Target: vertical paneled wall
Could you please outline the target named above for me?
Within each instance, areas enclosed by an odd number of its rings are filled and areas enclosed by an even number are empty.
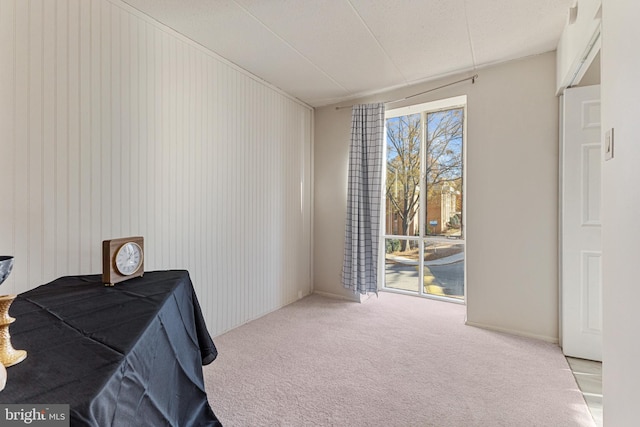
[[[145,237],[146,270],[189,269],[211,332],[217,334],[280,307],[311,291],[311,221],[310,217],[312,110],[176,33],[147,18],[116,0],[0,0],[0,253],[15,255],[15,268],[0,293],[19,293],[64,275],[101,273],[101,240],[137,234]]]

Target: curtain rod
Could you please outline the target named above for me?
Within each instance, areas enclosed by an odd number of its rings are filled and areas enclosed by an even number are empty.
[[[473,85],[478,77],[478,74],[446,84],[437,87],[418,93],[404,97],[405,98],[389,101],[385,101],[382,103],[388,104],[400,102],[440,89],[460,83],[466,81],[471,80]],[[338,106],[334,108],[337,110],[354,107],[353,105],[349,105],[345,106]]]

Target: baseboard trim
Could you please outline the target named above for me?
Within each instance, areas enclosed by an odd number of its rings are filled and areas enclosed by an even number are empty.
[[[498,327],[470,321],[466,320],[465,323],[466,325],[480,328],[508,334],[513,335],[541,340],[547,342],[554,344],[559,344],[559,341],[557,337],[552,337],[541,335],[529,333],[511,329]]]
[[[360,299],[356,297],[357,298],[350,298],[346,296],[322,291],[314,290],[313,293],[322,296],[335,299],[339,299],[354,302],[360,302]]]

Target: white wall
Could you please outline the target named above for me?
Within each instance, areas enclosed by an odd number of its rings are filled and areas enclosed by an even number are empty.
[[[558,339],[557,219],[558,117],[558,101],[555,95],[555,53],[546,54],[478,70],[479,78],[474,86],[469,82],[436,91],[414,100],[418,103],[466,94],[468,98],[467,181],[467,305],[468,323],[554,341]],[[348,152],[351,109],[336,110],[334,106],[317,109],[315,117],[314,175],[314,287],[316,291],[351,297],[350,292],[342,288],[340,281],[344,233]],[[453,81],[465,76],[458,76],[356,101],[365,102],[396,99]]]
[[[116,0],[30,0],[0,0],[0,182],[2,186],[0,208],[0,253],[15,255],[15,270],[2,287],[2,293],[18,293],[65,275],[101,273],[101,240],[135,234],[145,236],[145,269],[186,269],[190,272],[211,332],[215,335],[282,306],[311,291],[310,233],[312,110],[210,52]]]
[[[337,110],[331,107],[316,108],[314,118],[315,131],[314,146],[314,246],[313,250],[314,266],[314,291],[333,294],[356,300],[359,298],[341,285],[341,276],[344,248],[347,193],[347,181],[351,116],[351,109]]]
[[[604,426],[622,427],[638,425],[638,402],[640,398],[638,383],[640,376],[640,323],[638,319],[638,302],[640,298],[640,287],[638,283],[638,250],[640,239],[640,193],[637,186],[640,181],[640,103],[640,84],[637,79],[640,72],[640,57],[634,47],[635,41],[640,40],[640,27],[637,20],[640,15],[640,3],[631,1],[603,0],[603,43],[601,55],[602,131],[613,128],[615,137],[614,159],[604,162],[603,171],[603,387]]]

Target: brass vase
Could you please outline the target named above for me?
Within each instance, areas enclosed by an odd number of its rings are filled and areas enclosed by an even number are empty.
[[[16,320],[9,315],[9,307],[16,297],[16,295],[4,295],[0,297],[0,362],[6,367],[12,366],[24,360],[27,356],[27,352],[23,350],[15,350],[11,343],[9,328],[10,324]],[[0,256],[0,283],[1,285],[11,272],[13,265],[13,256]]]

